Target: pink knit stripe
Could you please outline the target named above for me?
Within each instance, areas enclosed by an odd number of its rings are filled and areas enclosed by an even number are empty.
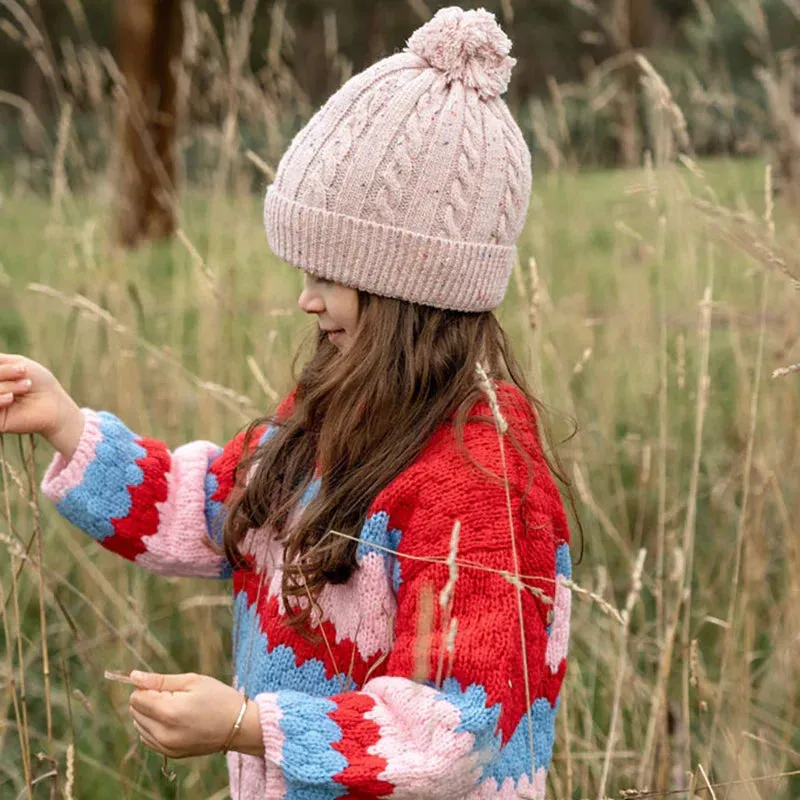
[[[326,584],[317,600],[321,614],[314,610],[311,619],[315,625],[321,622],[331,622],[335,629],[335,645],[345,640],[355,643],[360,656],[366,661],[379,653],[389,651],[393,642],[393,621],[396,615],[397,601],[388,578],[384,558],[379,552],[371,552],[364,557],[359,568],[346,584]],[[281,591],[282,583],[282,560],[278,561],[273,555],[282,547],[278,544],[270,548],[268,554],[270,561],[266,571],[267,584],[266,599],[276,598],[280,615],[286,614]]]
[[[450,241],[310,207],[282,197],[272,185],[267,192],[265,206],[265,223],[271,247],[280,258],[316,276],[377,294],[433,306],[471,311],[489,310],[501,302],[511,270],[516,250],[515,246]],[[442,274],[462,272],[465,277],[458,287],[440,285]],[[387,260],[389,252],[395,254],[398,263],[390,268]]]
[[[442,698],[441,694],[432,688],[403,678],[380,677],[369,681],[364,687],[376,700],[375,706],[363,716],[380,726],[380,739],[371,749],[372,753],[385,759],[388,765],[377,778],[395,785],[394,798],[440,797],[446,785],[448,797],[466,796],[480,778],[481,768],[474,751],[475,737],[471,733],[455,731],[462,722],[459,709]]]
[[[393,644],[392,621],[396,616],[397,602],[387,575],[386,564],[383,554],[372,552],[366,555],[350,581],[344,584],[327,584],[318,597],[323,621],[329,620],[336,629],[336,644],[345,639],[356,642],[359,654],[366,660],[378,653],[388,651]]]
[[[258,705],[265,750],[264,756],[267,762],[279,768],[283,761],[283,751],[285,739],[280,723],[283,713],[278,703],[276,693],[262,693],[255,696],[254,700]],[[283,781],[281,769],[270,770],[270,780],[274,779],[280,774]]]
[[[545,767],[540,767],[534,775],[533,796],[536,800],[546,800],[546,785],[547,771]]]
[[[272,800],[285,800],[285,790],[280,792],[272,774],[267,781],[265,759],[240,753],[233,751],[229,751],[226,757],[230,782],[230,796],[232,800],[263,800],[268,797]]]
[[[73,489],[81,484],[87,468],[94,460],[97,447],[103,438],[100,426],[100,418],[96,412],[87,408],[83,408],[84,427],[75,452],[68,462],[60,453],[56,453],[45,473],[41,486],[42,492],[48,499],[57,504]]]
[[[556,673],[561,663],[567,656],[569,637],[569,625],[571,610],[571,590],[563,583],[563,577],[559,575],[556,579],[556,589],[553,607],[554,617],[546,650],[545,661],[552,673]]]
[[[205,480],[210,458],[218,454],[219,448],[211,442],[195,441],[178,448],[172,454],[170,471],[166,475],[168,490],[166,501],[156,504],[158,515],[158,527],[155,534],[143,538],[147,550],[136,557],[137,564],[157,573],[178,576],[218,577],[225,557],[216,554],[204,544],[207,535],[207,522],[205,514]]]

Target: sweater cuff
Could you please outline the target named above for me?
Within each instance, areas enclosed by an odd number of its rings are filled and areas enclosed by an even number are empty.
[[[277,695],[273,693],[262,693],[253,698],[259,709],[264,749],[264,759],[279,767],[283,760],[283,749],[285,737],[280,725],[283,714],[277,700]]]
[[[47,469],[41,484],[41,490],[44,495],[55,504],[61,501],[71,490],[80,485],[83,480],[86,470],[95,458],[97,446],[102,440],[102,434],[100,428],[100,418],[94,410],[87,408],[81,408],[84,419],[84,426],[76,449],[70,460],[66,460],[60,452],[56,452]]]

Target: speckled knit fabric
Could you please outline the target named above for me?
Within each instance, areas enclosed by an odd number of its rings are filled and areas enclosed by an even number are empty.
[[[515,587],[501,573],[514,571],[505,489],[465,460],[450,422],[439,427],[415,462],[376,496],[362,527],[357,555],[359,567],[346,584],[326,586],[320,599],[321,614],[315,620],[323,641],[313,646],[285,625],[280,591],[283,550],[262,531],[250,531],[245,543],[258,568],[236,572],[203,544],[208,536],[218,541],[234,470],[242,454],[243,434],[222,448],[201,440],[170,451],[163,442],[135,435],[113,414],[84,409],[85,429],[70,463],[56,454],[41,485],[60,513],[112,551],[160,574],[233,579],[235,685],[256,700],[260,710],[266,756],[227,755],[234,800],[404,797],[409,798],[544,798],[559,691],[565,673],[570,610],[568,529],[560,498],[540,452],[533,415],[516,389],[501,384],[499,395],[503,411],[534,463],[534,482],[524,501],[520,491],[512,490],[512,508],[521,575],[553,602],[525,590],[522,595],[529,676],[526,692]],[[502,472],[496,431],[490,424],[469,420],[463,436],[471,456],[497,474]],[[460,565],[449,615],[457,620],[454,648],[447,648],[448,624],[437,602],[448,580],[448,567],[424,559],[448,557],[454,521],[462,523],[457,554]],[[511,485],[524,488],[529,472],[514,447],[505,448]],[[419,619],[426,597],[435,615],[427,626]],[[309,484],[304,503],[319,489],[319,480]],[[489,406],[480,402],[472,413],[489,416]],[[278,413],[288,412],[291,397]]]
[[[376,294],[433,306],[466,311],[481,311],[497,307],[503,298],[515,256],[515,242],[524,224],[531,190],[531,155],[521,132],[500,95],[505,92],[515,60],[508,55],[512,44],[488,11],[444,8],[412,35],[403,51],[388,57],[347,81],[297,134],[281,160],[265,200],[265,226],[271,249],[281,258],[314,275]]]

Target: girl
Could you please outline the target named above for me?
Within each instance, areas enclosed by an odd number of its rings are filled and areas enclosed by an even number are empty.
[[[319,322],[318,346],[293,392],[272,415],[256,421],[223,448],[200,440],[171,451],[161,442],[134,434],[113,414],[79,408],[44,367],[20,356],[0,356],[0,431],[41,433],[57,451],[43,481],[43,490],[64,516],[111,550],[156,573],[233,579],[234,687],[203,675],[134,673],[130,712],[143,744],[172,758],[227,751],[233,798],[448,798],[543,797],[567,649],[570,564],[566,516],[539,443],[534,403],[492,311],[504,296],[530,193],[530,153],[502,99],[513,64],[509,41],[489,12],[446,8],[413,35],[405,48],[346,82],[293,140],[265,197],[265,222],[270,248],[306,273],[299,306]],[[498,383],[477,379],[478,361]]]

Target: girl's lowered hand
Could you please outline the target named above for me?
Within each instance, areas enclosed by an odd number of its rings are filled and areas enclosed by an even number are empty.
[[[37,362],[20,355],[0,353],[0,433],[24,434],[36,433],[41,435],[69,461],[77,446],[83,427],[83,417],[78,406],[48,369]]]
[[[221,751],[226,743],[241,709],[243,697],[236,689],[209,676],[192,673],[164,675],[134,671],[129,674],[138,687],[130,696],[130,711],[135,727],[144,743],[150,748],[171,758],[180,758],[210,754]],[[261,756],[264,750],[257,707],[254,701],[248,701],[247,711],[240,727],[229,749]]]

